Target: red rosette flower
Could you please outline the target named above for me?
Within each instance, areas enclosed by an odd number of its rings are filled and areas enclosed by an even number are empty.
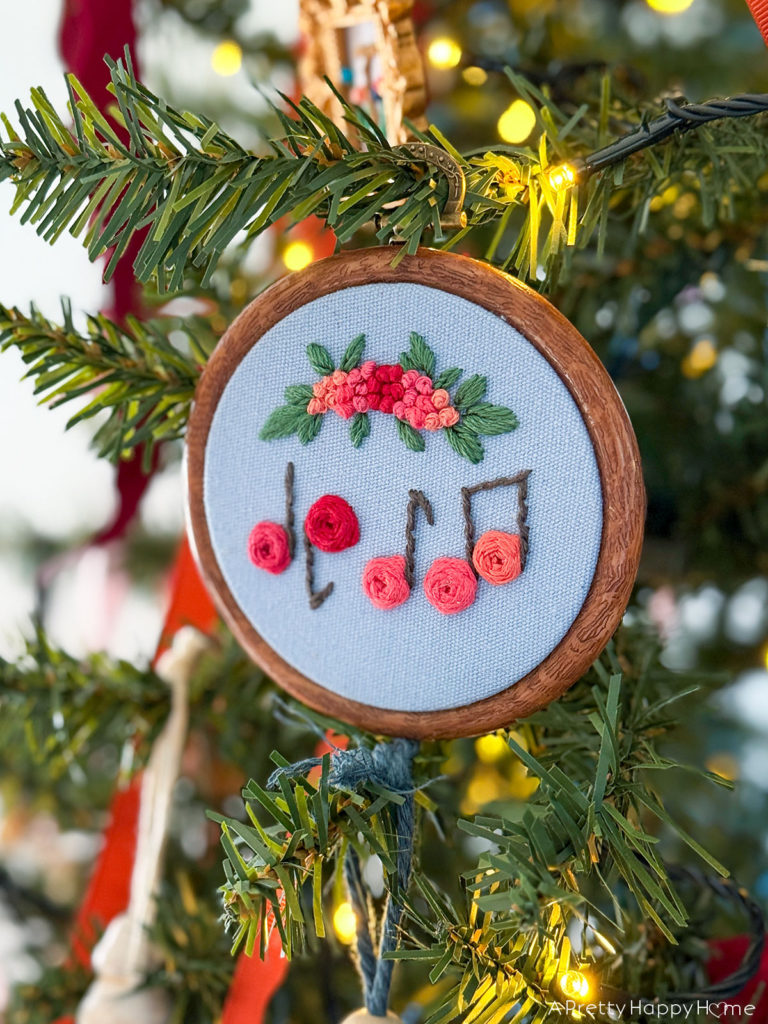
[[[263,521],[256,524],[251,531],[248,541],[248,552],[250,560],[257,567],[275,575],[283,573],[291,561],[290,545],[287,531],[279,524],[268,521]]]
[[[305,518],[304,527],[308,540],[319,550],[330,553],[340,552],[358,543],[360,535],[358,518],[354,510],[346,500],[337,495],[328,494],[319,498],[310,508]]]
[[[427,600],[439,611],[444,614],[454,614],[466,609],[474,602],[477,588],[477,580],[469,564],[463,558],[443,557],[435,560],[427,572],[424,581],[424,590]]]
[[[522,552],[520,535],[491,530],[483,534],[476,543],[473,552],[472,561],[479,575],[488,582],[495,585],[501,585],[516,579],[522,571]]]
[[[368,561],[363,571],[362,584],[364,592],[375,607],[385,610],[394,608],[404,603],[410,595],[410,587],[405,577],[405,558],[400,555],[376,557]]]

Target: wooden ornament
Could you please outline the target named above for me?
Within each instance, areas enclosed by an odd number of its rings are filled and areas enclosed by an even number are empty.
[[[202,378],[188,430],[188,518],[203,577],[232,630],[255,661],[285,690],[328,715],[381,734],[424,738],[478,735],[523,718],[563,693],[595,660],[622,619],[638,567],[644,520],[644,492],[637,444],[620,398],[599,359],[574,327],[540,295],[495,268],[462,256],[422,248],[395,265],[392,247],[342,253],[281,280],[250,304],[225,333]]]
[[[414,0],[301,0],[299,20],[304,49],[297,68],[301,91],[349,135],[352,127],[344,120],[342,106],[324,79],[328,78],[346,100],[363,108],[382,129],[391,145],[399,145],[412,138],[403,121],[408,118],[419,130],[426,130],[426,92],[423,66],[410,16]]]

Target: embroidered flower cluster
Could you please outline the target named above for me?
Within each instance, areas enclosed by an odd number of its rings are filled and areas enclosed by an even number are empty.
[[[370,433],[370,413],[379,412],[394,416],[400,438],[411,451],[423,451],[426,445],[421,431],[442,432],[453,449],[474,464],[483,460],[484,452],[480,438],[510,432],[517,427],[519,421],[511,409],[484,401],[488,379],[477,374],[459,383],[463,371],[455,366],[436,374],[436,357],[422,336],[414,332],[410,335],[410,347],[395,364],[379,364],[371,360],[363,361],[365,335],[359,335],[348,345],[338,367],[326,347],[314,343],[307,346],[307,354],[311,367],[321,377],[315,383],[292,385],[285,389],[285,403],[270,414],[260,433],[261,440],[269,440],[296,435],[304,445],[316,439],[326,413],[331,412],[350,422],[350,438],[354,447],[359,447]]]
[[[375,411],[391,414],[415,428],[433,431],[456,425],[460,419],[459,411],[450,404],[450,396],[447,390],[434,387],[433,380],[414,369],[405,371],[399,364],[378,364],[369,360],[348,373],[338,369],[312,385],[313,395],[306,408],[310,416],[332,411],[344,419],[349,419],[357,413],[364,414]]]

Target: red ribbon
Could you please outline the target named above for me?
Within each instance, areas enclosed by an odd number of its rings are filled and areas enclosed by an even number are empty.
[[[746,0],[755,21],[767,45],[768,43],[768,0]]]

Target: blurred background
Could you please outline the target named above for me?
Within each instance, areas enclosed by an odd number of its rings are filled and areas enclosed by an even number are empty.
[[[736,792],[670,786],[669,806],[759,898],[768,899],[768,321],[768,169],[755,183],[748,214],[734,197],[731,219],[706,228],[691,181],[674,181],[651,208],[655,215],[638,245],[614,222],[602,257],[587,249],[551,299],[571,318],[605,361],[630,411],[641,445],[649,497],[647,540],[638,585],[626,623],[652,625],[661,639],[663,665],[700,684],[710,698],[691,702],[684,729],[675,734],[675,752],[736,783]],[[615,68],[626,95],[684,95],[691,99],[768,90],[768,52],[742,0],[434,0],[416,4],[414,18],[429,77],[429,118],[461,149],[535,143],[533,113],[500,70],[507,63],[567,104],[594,97],[603,69]],[[15,351],[0,356],[0,654],[8,660],[22,655],[34,613],[42,613],[50,639],[77,657],[97,649],[142,666],[152,657],[162,622],[167,570],[184,529],[179,448],[168,446],[124,543],[79,549],[114,515],[114,469],[89,451],[92,424],[64,432],[70,409],[40,409]],[[140,77],[175,105],[212,116],[250,148],[274,125],[257,89],[294,91],[298,16],[296,0],[143,0],[138,4]],[[0,965],[0,1008],[13,984],[39,978],[41,949],[55,963],[56,916],[49,911],[74,906],[99,842],[115,750],[101,764],[102,778],[85,785],[73,764],[64,814],[60,793],[21,788],[8,761],[0,790]],[[80,242],[65,235],[51,248],[15,217],[0,220],[0,300],[24,309],[32,302],[55,320],[61,295],[70,296],[78,317],[105,304],[100,265],[90,264]],[[9,112],[33,85],[42,85],[58,110],[67,100],[57,42],[60,0],[29,0],[0,16],[5,45],[0,70],[0,109]],[[204,299],[188,292],[157,308],[178,316],[203,312],[219,331],[268,282],[318,256],[313,237],[270,233],[221,267]],[[463,814],[523,795],[524,784],[491,741],[456,744],[456,783]],[[187,856],[203,859],[209,835],[187,819],[179,829]],[[42,893],[40,906],[18,913],[13,900]],[[200,799],[182,779],[180,805]],[[11,204],[11,186],[0,185],[5,210]],[[237,778],[228,784],[237,810]]]

